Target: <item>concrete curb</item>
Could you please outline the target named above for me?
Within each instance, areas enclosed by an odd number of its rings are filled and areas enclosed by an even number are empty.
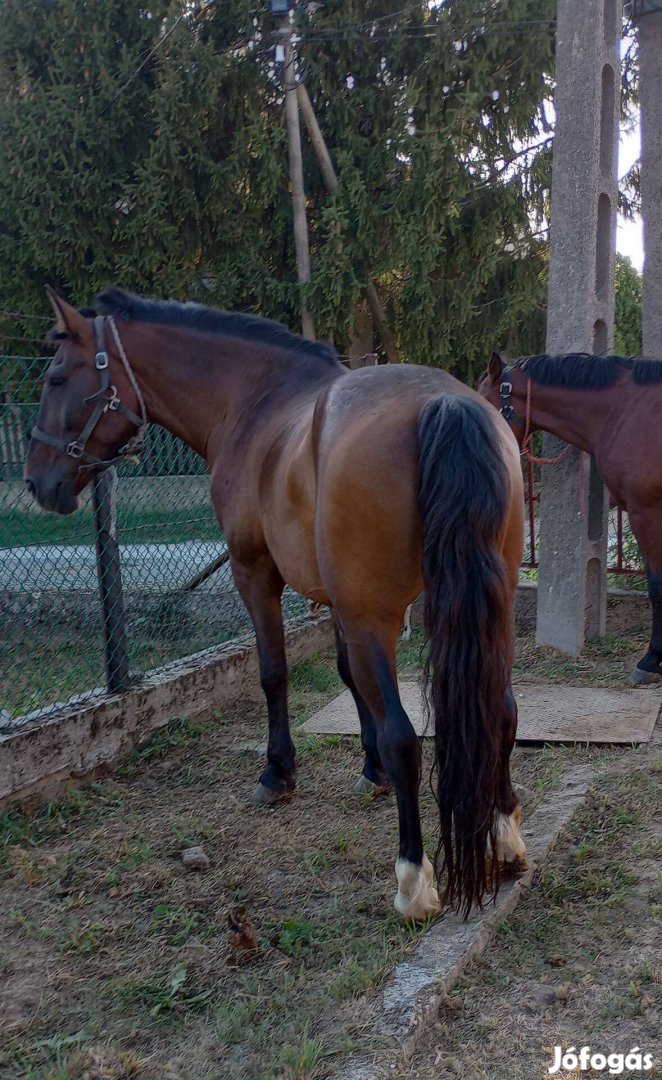
[[[584,799],[596,773],[591,765],[579,764],[569,769],[556,789],[546,796],[522,829],[529,853],[529,868],[523,876],[514,881],[505,881],[498,894],[496,906],[491,907],[481,916],[464,923],[458,916],[446,916],[433,925],[420,941],[413,954],[397,966],[382,994],[382,1008],[373,1033],[378,1039],[397,1039],[405,1061],[411,1057],[419,1039],[436,1020],[441,1004],[471,961],[485,949],[501,922],[511,914],[564,827],[568,824]],[[381,1069],[372,1058],[356,1057],[330,1076],[330,1080],[380,1080],[394,1067],[392,1054],[387,1069]]]
[[[53,715],[34,715],[21,727],[0,736],[0,805],[30,796],[51,797],[65,781],[90,775],[101,766],[107,765],[176,717],[197,715],[223,706],[243,695],[254,694],[258,688],[257,650],[252,635],[217,648],[206,650],[146,675],[139,685],[123,694],[107,695],[102,693],[78,702],[74,699]],[[294,663],[333,646],[332,618],[327,614],[286,626],[286,643],[289,663]]]

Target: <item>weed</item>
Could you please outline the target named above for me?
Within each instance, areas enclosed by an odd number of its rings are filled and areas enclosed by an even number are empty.
[[[278,940],[278,948],[287,955],[293,957],[298,957],[313,945],[317,933],[311,924],[294,920],[289,920],[283,923]]]
[[[151,1017],[157,1018],[164,1013],[171,1013],[177,1008],[192,1010],[200,1008],[207,1003],[211,995],[211,990],[197,992],[192,989],[186,966],[179,964],[172,971],[134,982],[129,980],[117,987],[118,995],[126,1002],[143,1006]]]

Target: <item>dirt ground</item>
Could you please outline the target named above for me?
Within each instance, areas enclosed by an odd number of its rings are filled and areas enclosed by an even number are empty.
[[[447,1001],[438,1025],[407,1064],[371,1034],[381,984],[422,932],[400,925],[392,909],[397,828],[393,798],[360,799],[350,794],[362,764],[357,742],[351,738],[298,736],[299,784],[296,800],[273,811],[253,810],[247,802],[260,769],[263,706],[247,701],[221,716],[175,722],[108,775],[34,814],[10,813],[0,820],[0,1079],[5,1080],[300,1080],[327,1077],[353,1052],[373,1054],[388,1076],[534,1079],[547,1075],[553,1045],[591,1045],[595,1051],[660,1051],[660,969],[662,752],[553,747],[516,750],[513,760],[514,779],[526,789],[525,814],[560,781],[568,763],[591,758],[601,772],[594,791],[523,902]],[[573,670],[525,636],[518,643],[519,672],[535,679],[605,685],[621,682],[625,660],[639,650],[639,635],[608,639],[591,648]],[[328,659],[300,664],[292,676],[292,714],[297,725],[341,688]],[[187,872],[178,856],[191,845],[203,845],[211,864],[206,872]],[[435,850],[434,803],[425,784],[422,799],[426,846]],[[241,924],[243,907],[249,921],[249,937],[228,930],[228,913]],[[403,648],[402,665],[411,668],[418,662],[416,647]],[[238,947],[249,942],[252,929],[258,949]]]

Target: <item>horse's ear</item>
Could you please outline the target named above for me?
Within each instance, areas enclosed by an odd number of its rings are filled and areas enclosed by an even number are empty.
[[[500,354],[496,352],[493,352],[488,365],[488,375],[494,382],[500,378],[505,366],[504,362]]]
[[[61,298],[51,287],[47,285],[46,292],[54,312],[56,320],[55,330],[56,334],[63,334],[82,342],[92,338],[92,332],[88,320],[74,307]]]

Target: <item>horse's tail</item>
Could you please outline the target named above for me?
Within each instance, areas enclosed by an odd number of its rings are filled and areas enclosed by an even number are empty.
[[[429,652],[425,673],[426,698],[435,718],[435,761],[441,834],[435,860],[437,875],[446,874],[444,902],[468,915],[470,907],[498,888],[498,866],[492,854],[496,851],[495,810],[506,693],[512,660],[512,634],[511,593],[499,545],[509,504],[511,486],[494,426],[482,404],[469,397],[446,395],[428,402],[419,420],[420,456],[419,504],[423,522],[423,572],[425,591],[425,631]]]

